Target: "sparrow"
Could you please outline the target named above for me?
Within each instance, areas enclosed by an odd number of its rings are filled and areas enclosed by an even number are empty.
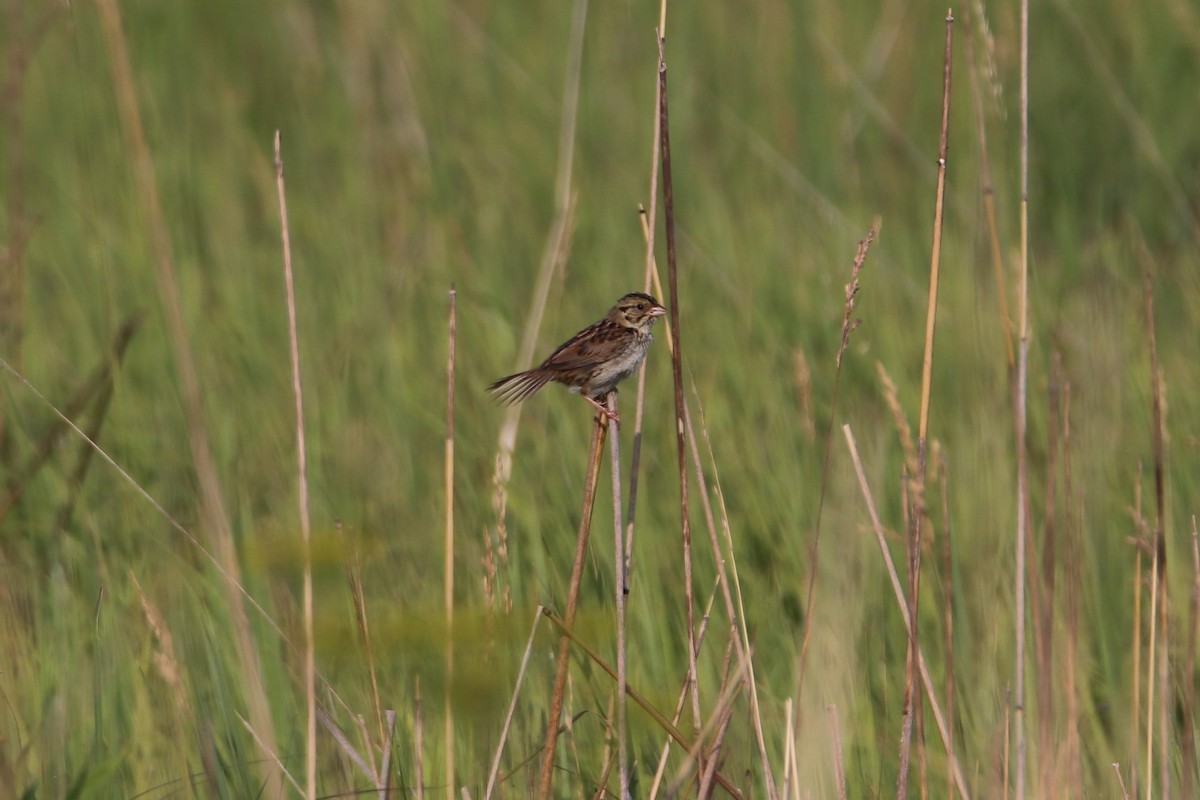
[[[500,402],[507,404],[518,402],[533,395],[549,382],[554,381],[566,385],[573,392],[579,393],[605,417],[619,423],[618,414],[609,411],[603,403],[609,393],[615,391],[618,383],[635,371],[644,359],[652,338],[651,327],[667,310],[653,297],[640,291],[625,295],[613,306],[604,318],[577,333],[561,345],[540,364],[532,369],[501,378],[488,388]]]

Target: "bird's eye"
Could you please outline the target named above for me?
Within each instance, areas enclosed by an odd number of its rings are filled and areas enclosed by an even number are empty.
[[[637,309],[641,311],[641,310],[645,310],[646,306],[645,303],[638,303],[637,305]]]

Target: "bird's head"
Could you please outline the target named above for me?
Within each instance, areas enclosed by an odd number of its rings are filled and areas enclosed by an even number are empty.
[[[610,312],[609,317],[621,325],[644,332],[648,331],[657,318],[666,314],[666,309],[653,297],[645,293],[635,292],[626,295],[620,299]]]

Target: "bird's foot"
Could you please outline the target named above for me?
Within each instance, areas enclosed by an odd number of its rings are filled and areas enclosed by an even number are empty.
[[[605,420],[611,421],[616,423],[619,428],[620,422],[618,413],[614,410],[611,410],[604,405],[585,394],[583,397],[598,410],[597,422],[601,424],[605,424]]]

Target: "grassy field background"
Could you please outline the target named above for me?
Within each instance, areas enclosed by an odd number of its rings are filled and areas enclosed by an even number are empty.
[[[483,388],[513,370],[539,263],[553,222],[571,3],[123,3],[123,50],[103,24],[105,3],[9,3],[4,5],[0,356],[62,410],[95,369],[111,364],[111,403],[97,390],[72,417],[102,420],[97,443],[195,539],[213,548],[169,318],[157,285],[161,262],[112,68],[119,49],[129,58],[215,466],[242,584],[275,623],[250,610],[246,629],[262,675],[261,697],[283,765],[303,776],[305,708],[301,649],[303,638],[293,410],[272,141],[282,131],[309,444],[317,668],[328,683],[316,699],[364,752],[354,714],[376,738],[369,665],[374,664],[382,707],[398,712],[391,759],[397,796],[481,796],[536,606],[563,606],[592,423],[585,404],[556,387],[526,404],[514,454],[501,561],[492,480],[502,411]],[[903,570],[902,447],[876,364],[887,370],[910,425],[917,422],[941,98],[944,4],[824,1],[678,4],[668,10],[667,45],[685,381],[693,379],[727,506],[774,782],[781,788],[790,729],[803,797],[837,797],[834,709],[850,798],[894,793],[907,640],[839,426],[852,425],[896,561]],[[1153,796],[1179,795],[1196,783],[1190,688],[1196,684],[1191,520],[1200,492],[1197,370],[1200,13],[1188,2],[1036,3],[1030,23],[1030,559],[1048,651],[1040,662],[1030,633],[1026,722],[1031,796],[1120,796],[1114,761],[1129,792],[1145,793],[1150,608],[1148,555],[1136,556],[1157,519],[1144,273],[1154,292],[1159,365],[1166,389],[1167,717],[1154,716]],[[0,791],[5,797],[251,797],[287,794],[246,725],[253,701],[226,581],[198,548],[98,456],[80,470],[81,442],[9,371],[0,380],[7,501],[0,527]],[[925,652],[940,692],[950,671],[941,627],[947,586],[953,623],[955,749],[973,797],[1000,797],[1011,781],[1016,453],[1006,352],[985,216],[972,70],[982,99],[1009,311],[1015,314],[1018,253],[1018,21],[1016,4],[956,6],[950,150],[930,433],[946,472],[931,488],[920,619]],[[621,0],[588,6],[579,78],[569,255],[554,279],[537,350],[543,354],[643,282],[644,246],[636,210],[649,199],[659,7]],[[669,714],[688,665],[669,355],[662,325],[649,359],[628,638],[630,684]],[[567,710],[579,716],[559,745],[557,795],[590,797],[603,771],[611,680],[582,654],[573,659]],[[525,796],[545,730],[555,633],[542,625],[502,761],[506,796]],[[454,682],[445,680],[442,563],[447,304],[451,283],[457,291]],[[611,513],[604,476],[576,627],[608,659],[613,651]],[[721,771],[749,796],[766,797],[746,696],[739,695],[722,750]],[[350,796],[372,784],[323,727],[318,736],[318,796]],[[854,248],[877,216],[883,227],[868,257],[835,407],[835,359]],[[697,662],[704,708],[717,704],[729,623],[718,605]],[[664,735],[647,715],[629,711],[635,795],[644,797]],[[947,797],[947,758],[926,713],[925,758],[913,781]],[[717,573],[695,502],[695,598],[705,604]],[[806,597],[825,450],[830,449],[814,603]],[[347,575],[357,562],[371,628],[367,657]],[[455,788],[445,785],[445,698],[454,714]],[[121,325],[141,319],[118,365],[108,356]],[[799,687],[801,635],[811,613],[812,637]],[[948,531],[954,544],[949,575],[940,555]],[[620,435],[626,459],[634,426],[629,415]]]

